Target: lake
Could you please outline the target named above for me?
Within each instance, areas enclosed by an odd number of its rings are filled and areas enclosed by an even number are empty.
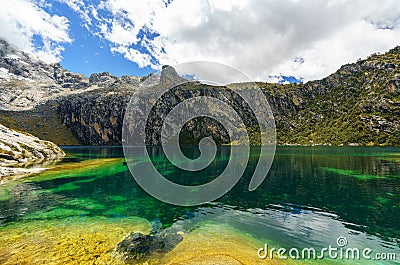
[[[112,248],[130,232],[137,231],[149,233],[153,226],[169,227],[175,226],[182,230],[185,238],[171,252],[149,258],[149,264],[194,264],[198,261],[217,260],[222,264],[266,264],[273,261],[277,264],[298,264],[304,263],[331,264],[400,264],[400,147],[277,147],[274,161],[266,179],[255,191],[248,191],[248,185],[257,161],[258,149],[252,147],[250,159],[243,176],[235,187],[216,201],[199,206],[185,207],[166,204],[150,196],[137,185],[125,164],[122,147],[64,147],[67,157],[53,169],[37,175],[4,183],[0,187],[0,264],[117,264],[121,261]],[[159,172],[172,181],[183,184],[204,184],[218,176],[225,169],[229,156],[229,147],[219,147],[216,158],[207,169],[189,174],[176,168],[165,159],[161,147],[152,147],[150,154]],[[371,249],[370,260],[362,259],[356,260],[324,256],[323,260],[302,259],[295,261],[291,258],[283,260],[276,256],[261,259],[257,252],[266,245],[270,248],[285,248],[287,257],[290,249],[315,248],[318,252],[330,246],[346,248]],[[196,157],[198,151],[196,147],[186,147],[182,149],[188,156]],[[391,253],[397,254],[397,261],[377,260],[376,252],[388,260]]]

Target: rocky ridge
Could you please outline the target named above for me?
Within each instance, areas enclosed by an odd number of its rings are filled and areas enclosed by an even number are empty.
[[[83,88],[87,88],[89,84],[89,80],[82,75],[73,73],[62,68],[60,64],[47,64],[34,57],[16,49],[5,41],[0,39],[0,88],[2,92],[0,95],[0,109],[9,110],[25,110],[30,109],[42,102],[44,102],[61,94],[73,93]]]
[[[278,144],[301,145],[400,145],[400,46],[382,55],[375,54],[364,60],[360,60],[356,63],[344,65],[335,73],[323,79],[302,84],[279,85],[260,82],[256,84],[262,89],[270,104],[276,123]],[[66,124],[80,135],[80,139],[86,139],[88,144],[121,144],[121,134],[124,111],[129,98],[133,95],[134,91],[122,92],[118,89],[114,94],[102,93],[97,96],[80,97],[72,96],[62,101],[59,106],[59,112]],[[155,116],[150,118],[153,132],[157,132],[162,123],[162,118],[178,103],[188,98],[198,95],[206,95],[218,98],[233,106],[245,122],[253,144],[258,144],[256,123],[247,110],[245,103],[237,99],[228,87],[217,87],[191,82],[174,89],[172,94],[166,95],[165,104],[160,106]],[[192,122],[187,125],[188,130],[182,134],[184,143],[190,144],[209,133],[213,130],[218,132],[215,136],[222,143],[229,142],[223,129],[217,123],[204,119],[198,122]],[[161,80],[174,80],[174,73],[166,68],[161,73]],[[233,84],[240,89],[245,89],[246,84]],[[151,143],[160,145],[160,140],[153,138]],[[111,106],[106,110],[104,106]]]
[[[59,63],[51,64],[41,61],[32,55],[22,52],[5,41],[0,38],[0,91],[0,109],[14,111],[30,110],[39,105],[62,96],[72,95],[104,88],[111,89],[126,89],[135,88],[149,77],[141,77],[125,76],[118,78],[107,72],[93,74],[88,78],[81,74],[74,73],[63,68]],[[154,75],[150,76],[154,79]]]
[[[285,85],[257,82],[269,101],[276,123],[278,144],[305,145],[400,145],[400,46],[384,54],[375,54],[364,60],[342,66],[337,72],[323,79],[300,84],[291,84]],[[0,103],[3,108],[15,111],[0,111],[0,122],[13,128],[20,125],[12,122],[19,119],[26,121],[27,116],[34,117],[35,123],[26,125],[23,129],[44,139],[51,140],[59,144],[73,144],[80,143],[92,145],[121,145],[123,119],[127,103],[137,93],[145,93],[143,83],[149,93],[158,87],[182,80],[171,67],[165,67],[160,76],[152,74],[146,77],[115,77],[108,73],[92,74],[89,78],[71,73],[58,65],[48,65],[23,59],[27,64],[14,62],[8,54],[16,54],[22,58],[26,58],[14,51],[10,52],[3,44],[0,61],[0,69],[6,69],[10,79],[0,77],[0,85],[3,89],[0,98]],[[245,121],[253,144],[260,143],[256,135],[260,132],[253,118],[249,113],[245,104],[233,94],[229,87],[233,86],[244,90],[247,84],[234,84],[223,87],[218,87],[191,82],[175,88],[172,94],[166,95],[166,103],[159,108],[151,119],[153,125],[152,132],[157,132],[164,115],[179,102],[191,97],[202,94],[219,98],[232,105]],[[213,121],[201,119],[187,124],[186,131],[182,134],[183,142],[187,144],[205,135],[215,136],[222,143],[230,142],[222,127]],[[24,78],[52,85],[46,87],[50,94],[27,106],[19,95],[15,100],[11,100],[11,95],[19,94],[14,91],[26,90],[26,95],[31,95],[38,88]],[[68,139],[58,139],[64,132],[72,134]],[[151,142],[157,145],[159,140],[156,136]],[[44,122],[51,117],[51,125]]]
[[[283,115],[275,115],[280,142],[285,143],[309,145],[322,144],[343,145],[400,145],[400,47],[397,47],[384,54],[375,54],[364,60],[342,66],[337,72],[321,80],[313,81],[304,84],[275,87],[261,84],[270,100],[270,104],[274,107],[285,111]]]

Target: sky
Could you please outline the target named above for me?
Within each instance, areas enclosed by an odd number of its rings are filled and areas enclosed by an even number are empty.
[[[0,36],[24,51],[31,53],[48,62],[60,62],[66,69],[89,76],[93,73],[107,71],[117,76],[126,75],[142,76],[161,69],[161,65],[172,65],[193,61],[208,61],[226,64],[240,70],[254,80],[282,83],[301,82],[323,78],[336,71],[341,65],[354,62],[361,58],[366,58],[373,53],[382,53],[400,44],[400,6],[397,0],[204,0],[56,0],[52,1],[40,0],[0,0]]]

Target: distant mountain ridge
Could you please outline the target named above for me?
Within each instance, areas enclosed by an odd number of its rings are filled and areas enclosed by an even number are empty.
[[[82,89],[88,87],[89,83],[88,79],[82,75],[73,73],[62,68],[60,64],[47,64],[17,49],[5,41],[0,39],[0,87],[2,92],[0,94],[0,108],[8,110],[24,110],[32,108],[38,104],[61,94],[73,93],[73,91]]]
[[[0,38],[0,87],[2,92],[0,94],[0,109],[15,111],[31,109],[40,104],[57,97],[80,93],[105,87],[112,88],[134,88],[149,77],[142,77],[124,76],[120,78],[113,76],[107,72],[93,74],[88,78],[81,74],[74,73],[63,68],[59,63],[51,64],[46,63],[19,50]]]
[[[121,145],[121,130],[126,104],[143,83],[153,86],[165,84],[180,77],[172,76],[171,68],[163,69],[161,76],[154,74],[144,77],[136,77],[126,76],[119,78],[106,73],[93,74],[88,78],[64,69],[58,64],[49,65],[33,59],[13,48],[4,41],[0,41],[0,109],[0,122],[9,127],[24,130],[41,138],[62,144]],[[276,121],[278,144],[325,145],[400,145],[400,46],[384,54],[375,54],[364,60],[342,66],[338,71],[323,79],[300,84],[273,84],[258,82],[257,85],[262,89],[270,104]],[[194,83],[190,83],[178,87],[168,103],[166,109],[159,111],[166,111],[178,102],[195,95],[200,91],[211,96],[223,95],[227,103],[234,105],[252,127],[252,118],[239,108],[244,106],[232,96],[229,87],[216,87]],[[188,125],[189,134],[194,135],[196,139],[207,133],[207,128],[217,126],[210,121],[202,120]],[[240,88],[244,88],[247,84],[232,84]],[[250,128],[248,133],[256,134],[257,130]],[[155,125],[161,122],[154,118]],[[221,128],[216,133],[224,134]],[[221,142],[229,140],[222,137]]]
[[[400,145],[400,47],[397,47],[384,54],[375,54],[364,60],[342,66],[337,72],[321,80],[312,81],[305,84],[280,86],[262,85],[271,96],[270,98],[283,98],[288,102],[288,106],[292,106],[291,111],[280,117],[276,115],[280,143],[302,144],[365,145]]]

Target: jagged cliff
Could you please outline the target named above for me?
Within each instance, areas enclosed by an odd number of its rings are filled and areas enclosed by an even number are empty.
[[[89,79],[82,75],[70,72],[62,68],[60,64],[47,64],[34,57],[16,49],[5,41],[0,39],[0,109],[7,110],[26,110],[31,109],[41,103],[61,95],[76,93],[83,89],[88,87],[89,83]]]
[[[400,46],[382,55],[373,55],[365,60],[360,60],[356,63],[344,65],[335,73],[321,80],[309,82],[303,85],[289,85],[272,88],[267,85],[263,85],[268,93],[277,95],[287,103],[280,106],[272,102],[275,108],[280,143],[317,144],[331,144],[338,145],[359,144],[366,145],[371,144],[400,145]],[[279,117],[279,110],[290,110],[283,117]],[[273,102],[275,97],[270,97]],[[285,106],[292,106],[286,109]]]
[[[263,83],[257,83],[267,97],[276,121],[278,144],[295,144],[312,145],[317,144],[350,145],[354,144],[367,145],[377,144],[390,145],[400,145],[400,46],[382,55],[372,55],[367,59],[343,66],[335,73],[323,79],[302,84],[283,85]],[[4,43],[0,48],[0,71],[7,74],[0,75],[0,84],[1,88],[0,103],[4,110],[0,112],[0,121],[13,127],[18,127],[31,133],[59,144],[73,144],[116,145],[121,144],[122,123],[127,103],[144,82],[152,86],[165,85],[172,80],[179,78],[168,68],[163,69],[161,77],[155,74],[144,77],[115,77],[108,73],[94,74],[88,78],[66,71],[59,65],[47,65],[43,63],[28,61],[29,57],[20,56],[26,63],[19,63],[15,56],[9,56],[17,52],[9,48],[5,49]],[[248,115],[242,102],[235,99],[227,87],[216,87],[191,82],[175,89],[164,109],[158,111],[160,115],[172,108],[176,103],[199,93],[222,98],[236,109],[247,123],[252,139],[257,143],[257,128],[254,123],[254,118]],[[212,132],[217,132],[219,142],[229,142],[221,126],[211,120],[203,119],[188,124],[186,130],[182,135],[184,144]],[[49,92],[37,100],[31,100],[32,104],[28,104],[19,96],[12,101],[12,95],[18,96],[23,89],[27,97],[39,88]],[[160,124],[162,120],[157,120],[157,115],[152,118],[153,124]],[[247,84],[234,84],[240,88]],[[22,78],[27,78],[34,81],[28,81]],[[157,144],[157,139],[152,142]]]
[[[0,123],[12,128],[28,132],[34,135],[61,145],[98,144],[117,144],[118,133],[113,132],[113,136],[103,141],[97,140],[103,138],[98,133],[106,128],[98,128],[99,124],[94,122],[106,115],[99,110],[95,111],[89,110],[93,104],[106,111],[105,106],[109,106],[109,101],[102,105],[95,102],[97,98],[112,97],[116,94],[120,94],[122,99],[128,96],[131,91],[135,91],[139,84],[146,80],[146,82],[159,82],[159,76],[152,74],[145,77],[137,77],[125,76],[118,78],[106,72],[92,75],[88,78],[82,75],[73,73],[65,69],[59,64],[48,64],[17,49],[0,38]],[[82,100],[80,113],[73,116],[72,109],[63,102],[68,103],[69,99],[73,101]],[[117,111],[119,116],[123,111],[123,102],[117,102],[112,116]],[[83,122],[78,127],[75,121],[75,117]],[[90,117],[91,112],[101,116],[97,117]],[[63,110],[68,108],[71,112],[67,115]],[[116,126],[112,117],[110,126]],[[87,118],[87,130],[84,122]],[[87,117],[78,118],[87,114]],[[75,106],[78,110],[80,106]]]
[[[276,121],[278,144],[292,144],[313,145],[317,144],[348,145],[400,145],[400,48],[398,47],[382,55],[373,55],[366,59],[353,64],[344,65],[335,73],[321,80],[300,84],[283,85],[263,83],[257,83],[267,97]],[[133,91],[123,92],[117,90],[115,92],[83,97],[72,96],[62,101],[59,110],[66,124],[80,134],[80,139],[86,139],[86,143],[105,144],[120,144],[122,120],[125,106]],[[234,106],[250,127],[255,124],[253,119],[243,112],[243,104],[232,99],[232,93],[226,88],[192,84],[182,86],[170,97],[166,108],[161,113],[168,112],[177,102],[201,93],[215,97],[223,98],[226,102]],[[227,142],[226,135],[218,124],[205,120],[201,120],[206,126],[197,126],[193,123],[188,125],[196,138],[207,134],[207,128],[217,127],[220,137],[220,142]],[[153,120],[151,124],[160,124]],[[189,134],[188,138],[194,136]]]

